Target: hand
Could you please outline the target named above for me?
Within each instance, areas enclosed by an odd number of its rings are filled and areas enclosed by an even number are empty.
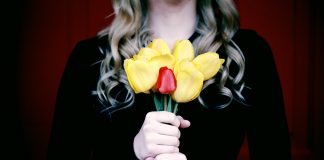
[[[190,126],[190,122],[184,119],[180,116],[176,116],[174,113],[163,111],[159,112],[156,111],[147,113],[145,119],[141,128],[137,135],[135,136],[133,145],[135,154],[138,159],[143,160],[149,157],[155,157],[160,154],[161,154],[162,158],[166,156],[170,156],[174,153],[179,153],[179,148],[178,148],[180,144],[179,140],[180,136],[180,132],[179,128],[186,128]],[[163,156],[162,154],[167,154]]]
[[[150,157],[144,160],[187,160],[186,156],[184,154],[177,152],[179,153],[172,153],[160,154],[158,155],[154,158],[153,158]]]

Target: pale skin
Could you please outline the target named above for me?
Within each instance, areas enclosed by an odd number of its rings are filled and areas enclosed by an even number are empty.
[[[149,26],[153,33],[153,38],[162,38],[167,41],[168,45],[172,49],[174,44],[176,40],[183,39],[188,39],[193,33],[195,29],[196,23],[196,12],[197,0],[148,0],[149,4]]]
[[[190,126],[190,122],[184,119],[180,116],[176,116],[176,115],[170,112],[163,111],[159,112],[154,111],[147,113],[143,124],[140,130],[134,139],[134,150],[136,155],[138,159],[143,160],[186,160],[186,157],[179,150],[180,141],[179,140],[181,134],[179,128],[186,128]]]
[[[187,120],[170,112],[162,111],[161,112],[153,111],[148,113],[147,112],[145,119],[141,128],[137,135],[135,136],[133,145],[135,154],[139,160],[187,160],[186,156],[179,151],[179,147],[180,143],[179,139],[181,134],[179,128],[188,128],[191,123]],[[153,33],[153,38],[163,38],[168,44],[171,50],[176,40],[183,39],[188,39],[194,32],[196,21],[196,0],[148,0],[149,6],[149,26]]]

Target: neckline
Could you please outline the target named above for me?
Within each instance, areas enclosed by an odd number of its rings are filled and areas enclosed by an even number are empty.
[[[187,39],[191,42],[193,42],[199,35],[200,34],[196,31]]]

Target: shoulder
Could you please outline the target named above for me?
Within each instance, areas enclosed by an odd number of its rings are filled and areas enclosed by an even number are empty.
[[[93,53],[99,53],[103,55],[105,54],[105,48],[107,48],[108,41],[107,36],[100,36],[102,37],[96,36],[91,37],[86,39],[83,39],[77,42],[74,47],[73,50],[74,51],[78,51],[82,53],[90,51]]]
[[[95,63],[101,60],[105,57],[107,45],[107,36],[100,37],[96,36],[94,36],[89,38],[80,40],[75,44],[70,54],[69,61],[76,61],[81,62],[84,64],[88,64]]]
[[[79,41],[76,43],[75,48],[80,47],[92,48],[103,47],[107,45],[108,39],[107,40],[108,36],[106,35],[104,36],[93,36],[86,39],[83,39]]]
[[[232,39],[233,42],[240,48],[244,55],[247,59],[257,59],[270,58],[274,55],[272,55],[272,51],[270,46],[266,39],[256,31],[251,29],[239,29],[235,34]]]
[[[274,55],[271,48],[269,44],[263,36],[258,33],[254,30],[246,29],[241,29],[237,31],[232,40],[239,48],[244,56],[245,64],[245,78],[249,79],[250,81],[254,81],[261,78],[260,82],[265,82],[264,77],[267,77],[271,73],[275,73],[277,69],[276,68],[275,62]],[[259,72],[260,68],[262,69],[262,72]],[[259,81],[254,83],[259,84]],[[255,76],[258,75],[260,76]]]
[[[258,33],[257,31],[250,29],[239,29],[235,34],[232,39],[235,43],[238,43],[238,45],[243,46],[248,46],[258,44],[268,45],[268,43],[263,36]]]

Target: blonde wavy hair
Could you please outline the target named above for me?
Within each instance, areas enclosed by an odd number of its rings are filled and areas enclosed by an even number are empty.
[[[151,34],[147,26],[148,22],[147,4],[147,0],[113,0],[114,19],[108,27],[97,33],[100,38],[108,35],[108,49],[102,49],[106,57],[101,61],[100,76],[97,86],[96,94],[105,107],[101,112],[109,112],[109,114],[133,105],[135,98],[135,94],[129,85],[124,71],[122,65],[122,60],[131,57],[138,52],[140,48],[147,45],[151,39]],[[199,35],[193,42],[195,50],[195,54],[203,53],[209,51],[217,51],[222,46],[224,46],[226,57],[225,63],[220,70],[221,75],[218,81],[214,78],[209,80],[204,83],[203,89],[214,83],[218,86],[219,90],[217,91],[221,96],[226,96],[228,100],[220,105],[214,106],[205,103],[204,97],[198,97],[199,102],[204,106],[209,107],[223,108],[229,105],[233,99],[234,99],[244,104],[244,98],[241,93],[244,86],[242,80],[245,68],[245,59],[240,49],[232,39],[233,36],[239,28],[239,15],[232,0],[197,0],[197,20],[196,31]],[[238,65],[238,72],[235,72],[235,75],[231,75],[229,69],[231,64]],[[230,87],[224,85],[230,81]]]

